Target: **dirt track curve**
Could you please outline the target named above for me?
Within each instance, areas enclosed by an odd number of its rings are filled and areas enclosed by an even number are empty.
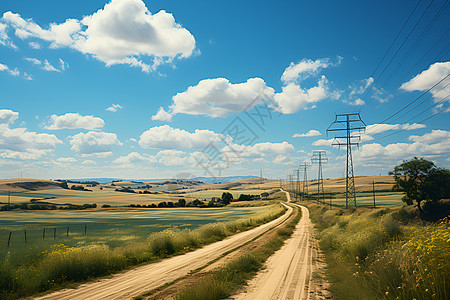
[[[83,284],[74,289],[64,289],[35,299],[56,299],[60,300],[67,299],[74,300],[78,299],[83,300],[96,299],[130,299],[187,275],[191,271],[204,266],[224,253],[237,247],[253,239],[272,227],[281,223],[291,215],[293,209],[290,206],[284,215],[270,222],[253,229],[231,236],[221,241],[206,246],[202,248],[189,253],[162,260],[162,261],[135,268],[129,271],[113,275],[112,278],[101,279],[100,281]]]
[[[267,260],[265,269],[258,273],[239,294],[231,298],[234,299],[304,299],[322,299],[321,292],[317,292],[317,287],[312,281],[312,272],[315,267],[313,263],[313,258],[317,257],[317,244],[312,235],[314,229],[309,217],[309,212],[306,207],[295,204],[300,207],[302,212],[302,217],[290,239],[286,241],[285,245]]]

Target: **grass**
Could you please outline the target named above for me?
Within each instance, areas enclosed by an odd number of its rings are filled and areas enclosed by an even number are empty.
[[[194,230],[173,228],[149,234],[145,241],[137,242],[124,242],[114,248],[103,241],[87,243],[83,243],[73,246],[62,244],[53,245],[48,249],[32,256],[28,256],[28,260],[19,265],[11,260],[11,252],[7,253],[4,259],[0,261],[0,268],[2,275],[0,282],[0,299],[11,299],[30,295],[48,290],[65,286],[69,283],[82,281],[101,276],[107,275],[141,263],[155,261],[162,258],[183,253],[213,242],[220,240],[229,235],[252,228],[276,218],[284,212],[284,208],[280,204],[261,208],[245,208],[249,210],[258,210],[258,214],[227,222],[219,222],[202,225]],[[186,209],[183,216],[187,217],[198,210],[192,209]],[[224,214],[226,209],[211,209],[217,213]],[[170,214],[172,210],[164,210],[165,214]],[[236,212],[244,208],[230,209]],[[206,208],[201,210],[207,212]]]
[[[301,218],[301,214],[298,208],[294,208],[296,216],[283,226],[275,230],[276,234],[271,238],[261,247],[234,260],[222,267],[210,273],[178,293],[175,298],[176,300],[209,299],[221,299],[226,298],[233,294],[240,288],[260,270],[266,260],[277,250],[283,245],[284,241],[293,233],[295,226]]]
[[[322,205],[314,204],[308,204],[312,219],[320,231],[318,236],[321,248],[326,254],[328,266],[328,278],[331,284],[331,291],[336,299],[448,299],[450,286],[448,280],[450,273],[450,233],[448,219],[436,224],[424,223],[416,219],[413,208],[388,209],[371,209],[363,208],[346,210],[338,208],[330,209]]]

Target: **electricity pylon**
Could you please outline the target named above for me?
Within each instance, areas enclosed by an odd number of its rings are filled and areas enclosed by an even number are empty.
[[[322,193],[322,197],[323,201],[325,200],[323,184],[323,179],[322,164],[324,164],[328,162],[328,158],[325,150],[315,150],[311,159],[312,163],[318,165],[318,174],[317,181],[318,179],[317,192],[317,200],[320,201],[320,192]]]
[[[305,163],[300,163],[298,169],[303,171],[303,175],[302,190],[302,200],[305,200],[305,198],[308,194],[308,183],[307,174],[308,170],[311,166],[311,164],[307,162],[303,162]]]
[[[333,143],[333,145],[342,146],[346,146],[347,152],[346,177],[346,207],[348,207],[350,201],[356,208],[356,195],[355,186],[353,165],[352,158],[352,152],[351,147],[354,145],[359,145],[360,137],[359,135],[353,135],[354,132],[357,131],[365,130],[366,124],[362,120],[359,113],[350,113],[346,114],[335,114],[335,121],[329,126],[327,130],[327,134],[331,131],[346,131],[346,136],[335,136]]]

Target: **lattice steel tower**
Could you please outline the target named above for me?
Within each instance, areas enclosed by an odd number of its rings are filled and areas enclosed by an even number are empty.
[[[322,168],[322,164],[324,164],[328,162],[328,158],[325,150],[315,150],[311,159],[312,163],[318,165],[318,174],[317,181],[318,179],[317,192],[317,200],[320,201],[320,191],[322,194],[322,199],[324,200],[323,176]]]
[[[308,183],[307,174],[308,170],[311,166],[311,164],[306,162],[304,163],[300,163],[299,166],[298,170],[303,170],[303,174],[302,189],[302,200],[303,200],[306,198],[304,197],[308,195]]]
[[[359,135],[353,135],[354,132],[357,131],[365,130],[366,124],[362,120],[359,113],[350,113],[346,114],[335,114],[335,121],[329,126],[327,130],[327,134],[331,131],[346,131],[346,136],[335,136],[333,143],[333,145],[342,146],[346,146],[347,152],[346,177],[346,207],[352,204],[356,207],[356,195],[355,186],[353,165],[352,158],[352,151],[351,147],[354,145],[359,145],[360,137]]]

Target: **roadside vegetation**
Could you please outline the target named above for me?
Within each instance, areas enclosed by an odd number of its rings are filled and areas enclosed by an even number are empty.
[[[415,158],[396,167],[393,172],[397,184],[394,189],[401,189],[406,193],[402,200],[409,205],[399,208],[372,209],[351,207],[347,209],[327,206],[310,202],[305,204],[311,211],[311,217],[319,231],[318,238],[321,248],[325,253],[328,265],[328,279],[331,284],[331,292],[336,299],[450,299],[450,293],[450,221],[449,217],[450,205],[449,198],[450,174],[448,170],[436,168],[433,163],[422,159]]]
[[[240,288],[260,270],[265,262],[276,250],[280,249],[286,239],[290,237],[294,231],[296,225],[299,221],[301,217],[301,212],[296,206],[294,209],[294,216],[282,226],[274,230],[276,233],[261,246],[245,255],[238,258],[208,274],[178,293],[174,298],[178,300],[207,299],[221,299],[226,298],[235,293]]]
[[[253,228],[276,218],[284,213],[285,209],[280,203],[267,208],[265,212],[251,218],[246,218],[228,222],[206,224],[192,230],[184,230],[170,229],[150,234],[145,242],[126,243],[113,248],[103,243],[93,243],[76,246],[69,246],[62,244],[55,245],[36,256],[30,257],[29,261],[18,266],[11,263],[9,252],[0,263],[0,299],[13,299],[67,286],[71,284],[114,273],[139,264],[158,260],[163,258],[188,252],[207,244],[221,240],[230,235]]]

